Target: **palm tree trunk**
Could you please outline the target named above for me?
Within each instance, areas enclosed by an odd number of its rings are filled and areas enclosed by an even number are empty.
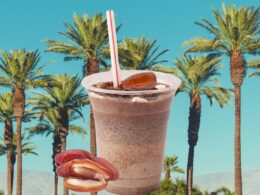
[[[12,195],[12,169],[11,154],[11,147],[8,147],[7,150],[7,195]]]
[[[240,131],[241,117],[240,112],[241,114],[241,87],[239,86],[235,86],[234,91],[235,89],[235,194],[238,195],[242,195],[242,183],[241,166],[241,144]]]
[[[92,156],[96,156],[97,155],[96,140],[96,136],[95,123],[94,116],[91,104],[90,107],[90,152]],[[94,74],[99,72],[98,60],[90,58],[89,58],[83,68],[84,74],[84,76]],[[91,195],[97,195],[97,193],[96,192],[92,192]]]
[[[170,179],[170,171],[168,170],[166,170],[165,175],[165,179]]]
[[[66,150],[66,141],[67,141],[66,139],[68,134],[69,120],[68,111],[66,109],[62,108],[59,111],[59,117],[61,118],[58,118],[58,122],[59,122],[61,128],[59,132],[60,132],[61,146],[61,150],[64,151]],[[64,185],[63,191],[63,195],[68,195],[68,190]]]
[[[66,137],[61,137],[61,147],[62,151],[65,151],[66,149]],[[63,195],[68,195],[68,190],[64,185],[63,190]]]
[[[7,150],[7,184],[7,195],[12,195],[12,173],[13,169],[12,162],[12,149],[13,135],[13,131],[12,120],[10,118],[6,118],[5,121],[4,138],[4,142],[6,146]]]
[[[13,183],[14,177],[14,166],[16,162],[16,157],[14,152],[12,150],[11,152],[11,192],[13,192],[13,185],[14,181]]]
[[[199,94],[195,93],[194,93],[190,95],[190,105],[189,118],[188,135],[188,139],[189,149],[187,166],[186,191],[186,195],[192,195],[193,179],[193,167],[194,153],[195,147],[197,143],[198,139],[198,134],[200,125],[201,109],[201,99]]]
[[[17,158],[16,156],[17,162],[17,174],[16,191],[16,195],[22,195],[22,151],[21,136],[22,118],[24,113],[25,99],[25,95],[24,90],[20,88],[16,88],[13,92],[14,105],[13,103],[14,109],[14,115],[16,119],[16,127],[17,125],[16,131],[17,137],[16,144]]]
[[[17,150],[16,148],[17,154],[17,182],[16,191],[16,195],[22,195],[22,153],[21,136],[21,129],[22,121],[22,117],[18,117],[16,118],[17,128],[16,132],[17,136],[17,141],[16,139],[17,145]]]
[[[61,138],[61,150],[64,151],[66,150],[66,136],[62,137]],[[68,195],[68,190],[64,185],[63,191],[63,195]]]
[[[90,104],[90,151],[92,156],[96,156],[97,155],[96,140],[95,122],[94,117],[92,106]]]
[[[96,138],[95,123],[94,116],[92,108],[92,106],[90,106],[90,149],[91,155],[96,156],[97,152],[96,143]],[[99,71],[98,60],[91,58],[89,58],[84,66],[84,75],[89,75],[100,72]]]
[[[57,195],[58,193],[58,176],[56,172],[54,174],[54,195]]]
[[[242,86],[245,73],[245,62],[242,53],[239,51],[234,51],[231,56],[230,59],[230,74],[231,80],[234,86],[235,96],[235,142],[234,140],[235,148],[235,194],[238,195],[242,195],[242,184],[241,165],[241,143],[240,134],[241,114],[240,116],[241,110],[241,86]]]
[[[61,142],[60,138],[58,134],[54,134],[53,139],[53,153],[52,157],[53,163],[54,181],[54,195],[57,195],[58,193],[58,176],[56,172],[57,165],[55,161],[55,158],[56,154],[61,152]],[[55,131],[58,132],[58,130]]]
[[[192,195],[193,178],[193,165],[194,153],[194,149],[195,147],[191,145],[189,147],[188,159],[187,168],[187,187],[186,192],[187,190],[186,194],[191,195]]]
[[[86,76],[96,73],[100,72],[99,71],[99,67],[98,63],[99,64],[97,59],[91,58],[87,59],[87,60],[83,67],[83,75]]]

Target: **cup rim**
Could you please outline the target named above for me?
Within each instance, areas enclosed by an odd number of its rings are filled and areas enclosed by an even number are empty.
[[[105,82],[112,82],[112,72],[110,71],[96,73],[85,77],[82,79],[81,83],[86,90],[88,91],[102,93],[106,94],[123,95],[137,95],[154,94],[167,92],[172,91],[176,91],[179,87],[181,85],[181,81],[178,77],[168,73],[164,73],[155,71],[143,70],[120,70],[121,72],[121,76],[122,80],[123,80],[132,75],[145,72],[151,72],[155,73],[157,80],[158,83],[160,83],[168,85],[170,87],[165,88],[161,88],[154,90],[137,90],[133,91],[117,90],[105,89],[94,87],[93,85],[98,83]]]

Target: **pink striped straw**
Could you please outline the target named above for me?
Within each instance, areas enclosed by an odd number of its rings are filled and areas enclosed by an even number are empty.
[[[118,50],[117,45],[116,30],[115,23],[114,14],[113,10],[108,10],[106,13],[107,22],[109,39],[110,52],[111,60],[111,68],[113,81],[113,85],[115,89],[118,89],[121,83],[120,70],[119,62],[118,57]]]

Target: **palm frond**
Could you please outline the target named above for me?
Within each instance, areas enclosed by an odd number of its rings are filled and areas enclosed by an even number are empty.
[[[81,86],[79,76],[70,76],[66,74],[53,76],[52,78],[57,85],[52,87],[48,87],[44,88],[45,93],[39,92],[33,92],[34,96],[30,98],[29,102],[30,102],[33,107],[33,110],[38,112],[37,114],[39,119],[39,123],[34,127],[29,128],[32,134],[46,134],[46,136],[52,133],[55,134],[59,134],[62,124],[61,120],[67,120],[62,118],[64,111],[68,117],[68,123],[72,122],[80,118],[84,119],[82,112],[82,107],[89,103],[89,99],[87,95]],[[86,133],[82,128],[75,125],[70,124],[70,128],[71,132],[78,133]]]
[[[155,71],[163,72],[166,73],[177,74],[178,70],[175,68],[171,68],[164,66],[154,66],[152,70]]]
[[[79,60],[83,60],[85,63],[89,59],[96,59],[100,64],[98,65],[104,65],[104,53],[103,49],[108,43],[108,34],[106,20],[101,14],[95,14],[91,19],[88,15],[84,14],[81,16],[75,13],[73,15],[73,23],[64,23],[65,28],[65,32],[60,32],[59,34],[66,38],[66,41],[62,41],[51,39],[46,39],[45,42],[48,48],[47,51],[52,52],[60,53],[64,55],[64,61]],[[117,30],[119,30],[122,25],[118,25]]]
[[[46,78],[43,74],[43,67],[38,67],[38,65],[40,58],[40,54],[38,50],[34,51],[26,51],[25,49],[21,49],[19,50],[10,50],[9,53],[6,51],[2,51],[1,54],[2,54],[0,68],[3,72],[3,76],[0,76],[0,85],[6,87],[8,87],[12,89],[18,88],[25,89],[32,87],[39,87],[36,85],[32,86],[31,83],[36,82],[37,78]]]
[[[232,90],[220,87],[220,82],[218,78],[220,75],[219,71],[222,66],[220,63],[221,59],[218,53],[212,53],[208,55],[197,56],[185,54],[178,58],[176,60],[174,63],[176,67],[175,70],[176,74],[182,79],[182,83],[178,92],[185,92],[189,94],[193,94],[196,93],[201,95],[205,95],[209,100],[212,105],[215,99],[221,107],[228,104],[231,97],[233,93]]]
[[[165,156],[164,160],[164,164],[163,166],[164,172],[168,171],[178,173],[184,173],[184,170],[181,168],[177,166],[178,162],[178,156],[174,155],[172,156]]]
[[[167,62],[168,61],[160,58],[169,50],[165,50],[159,51],[160,46],[155,47],[156,41],[157,40],[148,40],[143,37],[139,38],[141,39],[133,39],[126,38],[122,41],[119,43],[118,48],[119,59],[120,63],[123,67],[123,68],[130,69],[137,69],[142,70],[147,69],[151,69],[154,67],[153,66]]]
[[[229,104],[231,97],[235,96],[232,89],[228,89],[220,87],[208,87],[208,86],[204,88],[202,92],[209,100],[211,105],[215,102],[213,101],[216,100],[220,106],[221,108]]]
[[[206,38],[200,37],[194,38],[184,43],[184,46],[187,47],[187,52],[205,52],[209,53],[214,52],[230,56],[234,51],[239,51],[243,54],[252,54],[256,55],[260,53],[260,43],[259,41],[260,27],[259,23],[260,15],[259,7],[242,7],[238,8],[234,5],[229,6],[229,7],[224,4],[222,6],[222,12],[217,10],[213,8],[212,11],[214,15],[215,23],[212,23],[205,19],[200,19],[202,20],[195,23],[204,29],[208,32],[214,37],[210,38]]]
[[[86,129],[83,127],[76,125],[70,125],[69,128],[70,133],[74,134],[74,133],[78,134],[82,134],[83,135],[87,133]]]

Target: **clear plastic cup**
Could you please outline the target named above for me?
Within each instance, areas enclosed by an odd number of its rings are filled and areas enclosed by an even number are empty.
[[[88,91],[94,115],[96,131],[97,145],[98,156],[103,157],[114,165],[119,171],[119,177],[116,181],[112,181],[108,183],[107,191],[118,194],[139,194],[153,191],[159,188],[164,156],[164,151],[168,118],[170,106],[176,91],[181,83],[180,79],[172,75],[159,72],[154,72],[158,83],[167,85],[169,87],[153,90],[133,91],[112,90],[97,88],[92,85],[104,82],[111,82],[111,72],[103,72],[88,76],[83,79],[82,84]],[[125,70],[121,72],[122,80],[134,74],[150,71]]]

